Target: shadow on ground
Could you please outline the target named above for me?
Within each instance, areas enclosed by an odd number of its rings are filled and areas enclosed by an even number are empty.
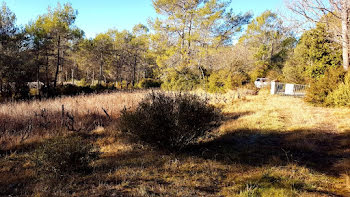
[[[282,165],[291,163],[295,163],[325,174],[336,176],[349,171],[350,151],[350,132],[338,133],[333,133],[328,131],[312,130],[297,130],[285,132],[260,130],[234,130],[211,141],[205,142],[195,145],[189,147],[184,151],[191,156],[193,156],[220,161],[226,164],[238,163],[251,166],[275,165]]]

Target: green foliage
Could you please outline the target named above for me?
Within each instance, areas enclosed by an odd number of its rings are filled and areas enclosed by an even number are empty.
[[[167,90],[172,90],[187,91],[196,89],[200,84],[200,80],[198,75],[195,74],[188,70],[184,70],[183,72],[179,72],[175,70],[169,70],[169,71],[163,80],[163,82],[161,86],[162,89]]]
[[[64,178],[68,175],[71,175],[75,173],[85,173],[91,171],[90,162],[91,162],[98,157],[98,152],[96,152],[91,144],[85,142],[83,138],[77,137],[56,137],[46,141],[38,148],[36,150],[34,154],[33,160],[39,173],[39,176],[43,178],[47,178],[51,177],[56,178]]]
[[[138,87],[144,89],[153,88],[157,88],[161,87],[161,81],[155,79],[149,78],[145,78],[147,79],[143,79],[139,82]]]
[[[344,82],[341,82],[339,83],[337,88],[327,96],[326,100],[326,104],[333,106],[350,106],[350,76],[348,73],[345,77]]]
[[[336,67],[341,66],[342,62],[341,47],[342,46],[329,39],[332,36],[328,33],[324,24],[317,24],[315,28],[308,31],[303,34],[298,44],[295,49],[292,57],[287,62],[283,72],[287,79],[291,79],[291,82],[304,83],[316,79],[321,78],[329,67]]]
[[[293,57],[288,60],[285,65],[282,71],[283,73],[284,80],[288,82],[289,83],[303,84],[307,83],[308,79],[307,75],[305,73],[306,68],[305,65],[301,64],[300,63],[296,58],[296,54],[294,53]]]
[[[257,66],[250,74],[250,78],[252,82],[256,80],[257,78],[261,78],[266,77],[267,73],[269,70],[269,65],[267,63],[263,62],[262,63],[257,65]]]
[[[151,23],[155,33],[152,37],[154,52],[157,58],[157,64],[162,70],[162,78],[166,78],[163,85],[166,89],[179,89],[186,90],[191,89],[198,84],[198,77],[194,77],[181,73],[178,77],[170,76],[163,76],[168,74],[166,70],[170,69],[183,70],[184,68],[195,69],[201,67],[200,69],[207,69],[212,65],[208,59],[212,57],[209,53],[210,49],[216,49],[221,46],[225,46],[229,45],[234,34],[241,31],[241,27],[249,22],[251,17],[250,13],[234,15],[232,11],[228,9],[230,2],[225,0],[220,1],[214,0],[182,1],[180,0],[154,0],[153,5],[157,13],[162,15],[162,18],[158,18]],[[201,73],[197,74],[202,77]]]
[[[250,79],[248,74],[243,72],[235,72],[233,73],[229,73],[225,82],[225,88],[229,90],[236,89],[236,88],[241,86],[247,83],[249,80]]]
[[[331,67],[325,71],[325,74],[319,78],[312,81],[306,95],[305,100],[309,102],[313,103],[317,105],[326,105],[329,103],[325,102],[330,99],[328,98],[337,87],[339,83],[344,82],[345,72],[342,67],[333,68]],[[338,94],[340,93],[335,93]]]
[[[283,74],[281,70],[277,69],[273,70],[268,71],[267,75],[266,73],[266,78],[267,78],[272,81],[273,80],[278,81],[282,81],[283,79]]]
[[[80,80],[75,82],[77,86],[85,87],[90,85],[89,84],[86,80],[87,79],[83,78]]]
[[[229,90],[232,90],[237,88],[243,85],[248,82],[249,78],[249,77],[246,73],[242,72],[230,72],[232,71],[225,69],[221,69],[223,70],[214,71],[211,73],[208,79],[208,91],[214,93],[223,93]]]
[[[208,79],[208,90],[209,92],[213,92],[224,93],[225,91],[225,77],[220,74],[222,73],[218,72],[213,72]]]
[[[250,75],[252,82],[258,78],[262,77],[266,77],[267,72],[270,70],[276,70],[282,68],[289,55],[290,51],[294,48],[296,41],[291,32],[287,31],[285,27],[283,27],[283,21],[279,18],[277,14],[267,10],[259,16],[254,19],[248,26],[245,34],[239,39],[239,43],[243,45],[249,49],[255,62],[256,68],[252,70]]]
[[[183,148],[188,145],[195,142],[198,138],[204,136],[215,124],[219,117],[217,110],[212,106],[208,104],[206,100],[201,99],[197,96],[184,94],[172,95],[166,95],[162,93],[152,93],[145,98],[138,106],[136,110],[130,111],[123,109],[121,117],[121,127],[122,131],[126,131],[136,135],[143,141],[158,147],[171,150],[177,150]]]

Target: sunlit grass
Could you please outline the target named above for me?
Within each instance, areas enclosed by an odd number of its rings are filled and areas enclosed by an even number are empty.
[[[136,105],[145,93],[120,93],[101,95],[70,97],[48,101],[28,103],[20,103],[0,106],[2,116],[20,120],[30,118],[32,113],[27,111],[43,108],[60,111],[62,103],[78,118],[86,118],[87,111],[94,111],[105,118],[102,123],[87,131],[73,132],[63,127],[61,133],[50,133],[51,129],[43,133],[35,131],[35,140],[27,139],[22,141],[16,136],[1,139],[19,139],[13,141],[11,146],[3,142],[2,154],[0,158],[0,195],[29,195],[48,196],[52,190],[46,185],[55,185],[37,181],[36,167],[31,158],[31,154],[44,139],[57,135],[80,135],[95,145],[100,150],[100,158],[91,163],[94,170],[91,174],[79,175],[71,175],[62,186],[54,188],[53,195],[70,196],[192,196],[350,196],[350,161],[348,157],[350,150],[350,110],[345,108],[326,108],[314,107],[304,102],[301,98],[274,96],[269,95],[267,91],[261,91],[258,96],[248,93],[237,96],[237,92],[232,92],[225,95],[207,95],[197,92],[198,95],[210,97],[212,102],[222,109],[225,115],[222,125],[198,143],[181,152],[172,152],[157,150],[139,141],[129,134],[118,131],[117,122],[119,112],[124,106],[131,107]],[[107,118],[101,107],[107,110],[113,120]],[[53,181],[57,185],[63,184]],[[44,129],[38,126],[38,130]]]

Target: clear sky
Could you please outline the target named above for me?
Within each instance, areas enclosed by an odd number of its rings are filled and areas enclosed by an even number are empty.
[[[70,2],[74,9],[78,10],[78,16],[75,24],[80,28],[83,29],[87,37],[94,37],[97,33],[106,32],[108,29],[115,28],[119,30],[125,30],[123,29],[131,30],[133,26],[139,23],[147,24],[147,19],[156,17],[157,16],[152,6],[152,0],[0,0],[5,2],[10,9],[17,15],[17,24],[22,25],[28,24],[29,20],[34,20],[37,16],[45,13],[48,7],[48,6],[55,7],[58,2],[62,3]],[[232,0],[231,6],[235,13],[251,11],[256,16],[268,9],[275,11],[280,9],[283,5],[283,0]]]

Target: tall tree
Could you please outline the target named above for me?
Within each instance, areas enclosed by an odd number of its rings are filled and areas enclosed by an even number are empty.
[[[232,10],[227,10],[230,3],[229,1],[207,0],[153,0],[153,5],[157,13],[164,16],[165,19],[158,18],[153,21],[152,26],[156,33],[152,35],[153,47],[158,55],[157,64],[165,71],[169,68],[185,76],[187,70],[196,68],[203,74],[203,70],[206,64],[205,57],[208,57],[208,49],[213,48],[229,44],[233,35],[237,32],[241,31],[241,26],[248,23],[251,17],[250,13],[236,15],[232,13]]]
[[[349,66],[349,47],[350,43],[349,36],[350,14],[350,2],[347,0],[290,0],[288,6],[289,9],[298,14],[302,16],[310,22],[317,23],[321,22],[326,24],[328,28],[335,32],[334,35],[335,40],[342,45],[343,65],[344,70],[347,71]],[[333,18],[337,19],[341,25],[335,25],[334,20],[328,20]]]
[[[320,79],[330,67],[337,67],[341,66],[342,62],[341,54],[342,48],[340,44],[330,39],[330,34],[327,30],[325,23],[317,23],[316,27],[303,33],[296,47],[292,56],[287,61],[285,66],[283,70],[284,75],[289,82],[298,83],[310,83],[314,79]]]
[[[35,60],[34,64],[36,65],[37,69],[37,78],[38,86],[39,88],[40,74],[40,67],[44,65],[45,65],[45,82],[47,87],[51,86],[50,85],[49,68],[49,58],[51,55],[51,49],[53,46],[52,38],[49,34],[48,30],[45,27],[45,18],[39,16],[36,21],[32,22],[26,26],[26,32],[29,36],[30,42],[31,44],[29,48],[32,51],[34,56],[35,56]]]
[[[52,10],[51,8],[48,9],[48,13],[42,16],[44,21],[44,27],[50,37],[52,38],[55,45],[54,49],[56,54],[56,69],[54,77],[54,87],[56,87],[57,82],[59,73],[62,71],[62,67],[64,58],[65,50],[70,47],[71,42],[82,36],[83,32],[74,26],[74,23],[78,12],[74,10],[70,4],[64,4],[62,7],[59,3],[56,8]]]
[[[296,40],[293,36],[292,33],[285,28],[281,19],[274,13],[268,10],[257,17],[249,24],[245,33],[239,40],[239,45],[242,45],[251,51],[254,56],[254,60],[257,67],[253,73],[253,80],[258,77],[266,77],[267,72],[272,69],[281,71],[282,68],[287,58],[290,51],[294,48]]]

